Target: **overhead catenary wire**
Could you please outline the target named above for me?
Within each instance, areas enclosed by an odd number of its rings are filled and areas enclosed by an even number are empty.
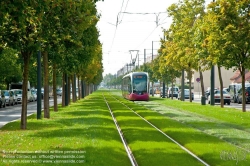
[[[124,12],[126,11],[128,4],[129,0],[128,0],[125,7]],[[120,23],[121,23],[123,19],[124,15],[123,13]],[[118,25],[118,22],[117,23]]]
[[[153,33],[158,27],[155,27],[148,36],[144,39],[142,43],[137,46],[136,48],[138,48],[143,44],[145,43],[143,42],[147,42],[146,41]]]
[[[114,34],[112,41],[111,46],[108,52],[110,53],[112,49],[116,35],[118,25],[122,22],[124,15],[125,14],[129,14],[144,15],[148,15],[153,14],[157,16],[156,21],[155,21],[157,26],[154,29],[145,39],[138,47],[135,48],[137,48],[143,44],[153,33],[158,26],[159,22],[158,21],[158,16],[163,13],[168,13],[166,12],[149,13],[146,12],[144,13],[137,12],[139,13],[127,12],[126,11],[129,0],[127,2],[125,8],[125,9],[122,13],[123,3],[124,5],[124,0],[123,0],[122,5],[120,11],[117,16],[117,21],[115,25],[116,26]],[[122,14],[123,14],[121,20],[119,20],[119,15]]]
[[[152,36],[153,33],[154,35],[154,31],[158,28],[158,24],[160,23],[158,19],[160,18],[159,15],[168,13],[166,12],[134,12],[136,13],[126,11],[129,3],[129,0],[125,1],[126,0],[122,0],[122,1],[121,5],[120,10],[117,16],[116,23],[113,24],[109,23],[110,24],[115,26],[114,33],[110,47],[107,54],[108,54],[107,56],[108,60],[108,64],[110,64],[111,56],[112,58],[111,54],[113,55],[114,48],[113,48],[116,42],[115,42],[119,31],[118,30],[118,26],[119,28],[120,24],[124,22],[124,18],[126,14],[129,15],[154,15],[156,16],[156,20],[154,21],[153,20],[149,22],[155,22],[156,23],[156,27],[152,30],[148,36],[144,39],[142,43],[138,45],[135,49],[137,49],[147,41],[150,36]],[[136,22],[138,22],[137,20]],[[150,21],[146,21],[148,22]]]
[[[111,43],[110,49],[109,48],[108,55],[112,51],[113,45],[114,44],[114,41],[116,36],[116,32],[117,32],[117,26],[118,24],[116,23],[115,27],[116,25],[115,32],[114,32],[114,35],[112,39],[112,43]],[[124,4],[124,0],[122,1],[122,5],[120,10],[120,13],[122,11],[123,5]],[[125,9],[126,10],[128,3],[129,0],[127,2]],[[117,18],[118,19],[118,18]],[[117,20],[118,21],[118,20]],[[109,60],[108,61],[109,61]]]
[[[156,19],[155,23],[156,21],[156,26],[150,33],[143,41],[143,42],[139,44],[136,48],[136,49],[138,48],[147,41],[147,40],[159,26],[160,25],[164,24],[165,23],[159,24],[159,20],[158,19],[160,18],[158,18],[160,14],[164,13],[168,13],[166,12],[148,13],[147,12],[143,13],[137,12],[139,13],[127,12],[119,12],[117,16],[117,21],[116,26],[118,26],[122,21],[123,20],[118,21],[119,19],[119,15],[122,13],[124,17],[124,14],[128,14],[143,15],[152,15],[152,14],[156,15]],[[168,17],[166,17],[163,21],[167,18]]]
[[[158,19],[159,15],[163,13],[168,13],[166,12],[149,13],[146,12],[144,13],[137,12],[139,13],[127,12],[119,12],[117,15],[117,21],[116,25],[121,24],[122,20],[122,18],[119,22],[119,15],[122,14],[123,14],[122,17],[123,19],[124,14],[139,15],[156,15],[156,22],[155,20],[157,27],[158,25],[158,21],[159,23]]]

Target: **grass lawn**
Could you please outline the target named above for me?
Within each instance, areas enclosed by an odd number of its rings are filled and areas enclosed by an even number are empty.
[[[168,99],[155,98],[151,98],[149,102],[131,102],[122,98],[120,91],[104,91],[100,90],[83,99],[66,107],[60,107],[58,112],[51,111],[51,118],[47,119],[37,120],[35,114],[28,118],[27,130],[20,130],[20,121],[11,122],[0,129],[0,165],[72,165],[87,165],[118,166],[131,165],[106,104],[103,99],[102,93],[113,95],[137,112],[198,156],[211,165],[249,165],[250,157],[250,138],[249,121],[250,116],[249,112],[243,113],[238,110],[226,108],[212,107],[208,105],[202,106],[196,103],[191,103]],[[157,132],[133,113],[120,105],[110,96],[109,101],[112,108],[125,137],[138,161],[139,165],[198,165],[195,160],[175,145],[165,137]]]
[[[115,99],[108,95],[107,99],[110,106],[124,135],[135,158],[138,164],[138,165],[149,166],[155,165],[159,166],[168,165],[189,165],[196,166],[203,165],[193,157],[186,152],[177,145],[172,142],[162,134],[153,128],[147,123],[129,109],[123,105],[114,100]],[[131,105],[131,108],[138,107],[137,105]],[[124,99],[123,102],[127,102]]]
[[[249,165],[250,155],[250,129],[249,131],[250,123],[249,124],[250,116],[249,112],[243,113],[235,109],[215,107],[209,105],[203,106],[197,103],[182,102],[177,100],[165,99],[155,97],[151,97],[149,102],[135,102],[135,103],[127,101],[128,104],[134,108],[134,110],[180,143],[210,164],[211,165]],[[121,93],[118,91],[113,91],[112,94],[121,99]],[[137,108],[133,105],[139,104]],[[143,110],[141,106],[145,106]]]
[[[12,122],[6,125],[0,129],[0,148],[1,158],[0,165],[66,165],[73,163],[76,165],[92,165],[96,166],[111,165],[130,165],[130,163],[113,121],[100,93],[94,93],[83,100],[73,103],[69,106],[64,108],[60,107],[58,112],[51,111],[51,119],[36,120],[36,115],[33,115],[28,118],[27,126],[27,130],[20,130],[20,121]]]

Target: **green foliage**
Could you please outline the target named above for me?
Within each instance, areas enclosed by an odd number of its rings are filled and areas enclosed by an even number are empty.
[[[6,48],[1,52],[0,57],[0,69],[1,73],[0,80],[1,83],[7,85],[12,82],[18,82],[22,80],[22,72],[21,65],[22,64],[18,63],[19,56],[18,55],[18,51],[15,50],[10,48]]]
[[[100,83],[102,78],[101,73],[103,72],[102,67],[102,60],[101,45],[98,39],[99,33],[95,27],[98,20],[98,18],[95,4],[96,0],[92,1],[59,0],[50,1],[38,0],[31,1],[21,0],[12,1],[4,0],[0,2],[0,48],[1,50],[7,46],[17,50],[22,56],[23,77],[22,79],[24,83],[23,90],[27,89],[26,84],[29,79],[35,84],[35,75],[36,65],[32,56],[36,57],[35,54],[38,50],[48,53],[50,64],[57,63],[59,71],[74,74],[76,73],[90,83]],[[22,107],[22,115],[21,128],[25,129],[26,121],[27,104],[26,101],[26,94],[25,92],[23,98],[25,101]],[[31,75],[28,79],[29,73],[31,70]]]
[[[117,77],[116,75],[113,75],[109,73],[110,74],[105,75],[103,79],[103,82],[105,85],[110,87],[111,86],[121,86],[122,84],[122,79],[124,75],[121,75]]]
[[[210,4],[208,8],[208,12],[205,18],[206,20],[206,31],[208,31],[205,41],[205,45],[208,50],[210,54],[208,58],[212,61],[213,64],[217,64],[219,67],[223,66],[226,68],[234,68],[235,70],[239,70],[241,74],[242,84],[243,87],[245,86],[245,70],[250,68],[250,59],[249,55],[250,49],[249,41],[250,37],[250,28],[249,19],[250,21],[249,12],[250,10],[249,1],[219,0]],[[242,110],[245,112],[245,96],[243,95]],[[243,93],[245,95],[245,88],[243,88]]]
[[[37,6],[37,1],[27,1],[23,0],[13,1],[11,4],[9,1],[5,0],[1,2],[0,9],[1,13],[0,26],[0,37],[1,35],[0,41],[3,45],[7,44],[10,47],[15,49],[19,51],[32,51],[35,49],[38,38],[39,33],[40,31],[41,21],[38,16],[40,14],[36,8],[35,10],[35,6]]]
[[[178,4],[174,4],[168,8],[168,11],[169,15],[173,17],[173,22],[170,27],[168,34],[167,40],[172,42],[175,48],[176,49],[173,49],[169,48],[169,53],[173,57],[171,63],[172,63],[176,64],[172,66],[176,67],[175,68],[180,70],[184,69],[187,71],[194,70],[192,69],[198,70],[198,61],[195,57],[195,43],[193,43],[193,37],[195,28],[194,25],[198,16],[199,15],[204,12],[204,0],[195,0],[189,1],[185,0],[183,1],[179,1],[179,3]],[[166,49],[168,49],[167,46]]]
[[[232,68],[241,69],[242,67],[249,68],[250,59],[248,55],[250,51],[249,41],[250,37],[249,30],[250,30],[249,19],[249,12],[250,8],[249,5],[249,1],[236,1],[230,0],[228,1],[224,0],[220,0],[210,4],[208,8],[208,13],[206,17],[208,34],[206,40],[208,51],[211,53],[210,58],[216,63],[221,66],[228,68]]]
[[[150,75],[149,76],[150,82],[155,82],[159,79],[155,79],[157,78],[153,75],[155,74],[153,73],[158,71],[157,70],[156,68],[155,71],[154,71],[153,67],[153,63],[145,63],[141,66],[140,67],[139,71],[146,72]]]

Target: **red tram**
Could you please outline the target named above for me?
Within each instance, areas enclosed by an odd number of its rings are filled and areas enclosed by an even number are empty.
[[[147,72],[133,72],[128,74],[123,77],[122,86],[122,93],[123,97],[129,100],[134,101],[148,101],[149,99],[149,77]]]

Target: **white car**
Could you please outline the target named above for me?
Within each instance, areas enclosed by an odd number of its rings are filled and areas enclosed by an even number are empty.
[[[28,102],[32,102],[35,101],[34,95],[33,95],[31,91],[29,91],[31,90],[27,91],[27,96]]]
[[[7,90],[3,90],[4,92],[6,104],[7,105],[11,106],[12,105],[13,106],[15,104],[14,95],[12,91]]]
[[[223,90],[223,94],[224,104],[228,103],[226,104],[230,105],[231,101],[231,96],[227,91]],[[216,103],[220,103],[221,101],[220,90],[215,90],[214,93],[214,102]],[[208,99],[208,104],[212,103],[211,102],[211,97],[209,94]]]
[[[31,92],[33,96],[34,101],[37,101],[37,92],[33,90]]]
[[[19,89],[11,89],[10,91],[13,93],[15,104],[18,104],[18,93],[21,93],[19,91],[21,90]],[[21,95],[21,97],[22,97],[22,96]]]
[[[184,89],[184,99],[189,99],[190,97],[190,90],[188,89]],[[182,99],[181,98],[181,91],[180,89],[178,96],[178,100]],[[191,96],[192,100],[194,100],[194,96],[193,92],[191,92]]]
[[[22,90],[20,89],[14,89],[16,94],[15,94],[17,99],[17,103],[22,103]]]
[[[177,87],[173,87],[173,90],[172,87],[169,87],[167,94],[168,99],[169,98],[173,96],[173,97],[178,98],[179,88]]]

